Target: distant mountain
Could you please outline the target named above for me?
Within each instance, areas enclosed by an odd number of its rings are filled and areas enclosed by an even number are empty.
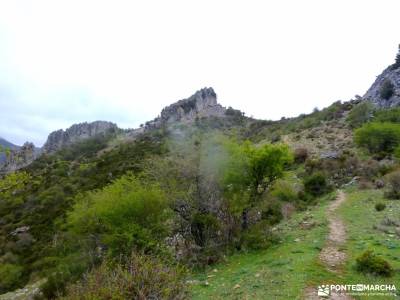
[[[8,141],[3,138],[0,137],[0,146],[6,148],[14,150],[16,150],[20,148],[19,146],[15,145]],[[0,164],[2,164],[6,161],[6,157],[5,153],[0,153]]]
[[[0,138],[0,146],[2,146],[10,149],[15,150],[19,148],[19,146],[15,145],[12,143],[8,141],[1,137]]]

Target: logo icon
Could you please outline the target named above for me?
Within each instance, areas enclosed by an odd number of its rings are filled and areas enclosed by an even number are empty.
[[[356,287],[356,291],[362,292],[364,289],[364,285],[362,284],[357,284]]]
[[[320,285],[319,287],[318,285],[317,294],[318,296],[327,297],[330,295],[330,290],[329,285]]]

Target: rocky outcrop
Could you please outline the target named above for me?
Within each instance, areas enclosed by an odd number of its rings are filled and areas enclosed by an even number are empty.
[[[160,118],[162,122],[167,123],[183,121],[193,121],[197,117],[205,117],[216,116],[221,117],[225,115],[226,109],[217,103],[217,96],[212,88],[205,88],[198,91],[193,95],[187,99],[181,100],[167,107],[162,110]]]
[[[215,116],[216,117],[224,117],[226,114],[226,108],[222,107],[217,101],[217,96],[213,88],[203,88],[190,97],[186,99],[181,100],[166,107],[162,110],[161,115],[152,121],[146,123],[144,130],[151,129],[178,122],[184,122],[189,123],[194,121],[198,118],[203,118]]]
[[[20,148],[19,146],[15,145],[4,139],[0,137],[0,166],[4,164],[7,160],[6,150],[16,150]]]
[[[0,173],[7,173],[12,172],[27,166],[37,157],[39,153],[37,148],[35,148],[34,143],[26,142],[23,146],[18,149],[14,150],[9,148],[6,153],[6,157],[5,161],[0,168]]]
[[[396,106],[400,106],[400,47],[397,55],[396,62],[392,65],[388,67],[377,77],[375,81],[363,97],[365,99],[370,101],[378,107],[381,108],[387,108]]]
[[[117,125],[113,123],[104,121],[94,121],[96,122],[88,123],[86,122],[72,125],[71,127],[65,130],[65,131],[61,129],[53,132],[49,135],[47,140],[43,147],[43,153],[52,153],[64,147],[85,139],[93,137],[100,134],[104,134],[114,132],[118,129]]]

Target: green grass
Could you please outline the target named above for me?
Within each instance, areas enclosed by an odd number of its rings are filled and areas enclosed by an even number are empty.
[[[400,201],[383,199],[383,192],[374,190],[364,191],[358,191],[353,188],[346,191],[347,201],[338,209],[337,214],[342,217],[346,225],[347,235],[347,241],[343,248],[347,254],[347,260],[339,274],[328,271],[319,261],[318,254],[324,245],[328,231],[325,211],[332,196],[322,199],[319,205],[311,208],[307,211],[295,214],[292,219],[279,225],[277,230],[282,238],[282,242],[261,252],[241,253],[228,257],[227,261],[211,267],[204,272],[196,274],[192,286],[192,299],[303,299],[305,287],[316,287],[321,284],[395,284],[400,291],[400,239],[394,233],[384,233],[372,227],[380,223],[387,216],[400,222]],[[389,278],[383,278],[357,272],[355,268],[356,258],[367,249],[371,249],[377,254],[388,261],[396,270],[395,275]],[[301,229],[300,224],[309,217],[318,224],[311,229]],[[384,202],[387,206],[385,210],[377,212],[374,207],[377,202]],[[375,299],[374,296],[354,296],[354,299]],[[379,299],[394,299],[393,296],[379,296]]]
[[[374,225],[380,225],[385,216],[400,222],[400,201],[396,200],[387,200],[383,198],[383,191],[374,190],[360,191],[351,191],[349,190],[347,194],[347,201],[339,208],[338,212],[345,222],[347,231],[347,242],[345,246],[347,257],[347,262],[343,274],[345,283],[384,284],[395,284],[398,291],[400,291],[400,238],[389,230],[388,234],[374,228]],[[355,264],[356,258],[369,248],[390,263],[396,271],[394,276],[389,278],[384,278],[366,274],[361,274],[355,270]],[[380,212],[375,210],[375,203],[382,202],[386,204],[386,209]],[[379,299],[394,299],[391,296],[385,297],[380,295]],[[372,299],[366,295],[365,297],[359,297],[359,299]]]
[[[323,198],[320,205],[312,208],[308,211],[296,214],[290,221],[277,226],[277,230],[282,239],[281,243],[259,252],[237,254],[229,257],[226,262],[214,266],[205,272],[195,275],[195,282],[192,286],[192,299],[301,299],[304,289],[308,286],[316,286],[332,277],[319,262],[318,255],[325,242],[328,228],[324,211],[333,195]],[[300,227],[303,221],[316,222],[315,226],[310,229],[304,229]]]

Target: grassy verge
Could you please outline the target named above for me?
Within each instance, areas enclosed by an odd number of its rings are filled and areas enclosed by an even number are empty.
[[[347,201],[339,208],[338,212],[345,222],[347,231],[348,238],[345,247],[347,255],[347,263],[344,270],[342,281],[347,284],[355,284],[359,283],[366,284],[395,284],[398,290],[400,290],[400,238],[394,233],[394,227],[386,227],[386,233],[373,227],[380,226],[385,218],[389,218],[398,222],[400,221],[400,200],[385,200],[383,197],[383,192],[378,190],[354,191],[349,190],[347,194]],[[355,262],[357,257],[366,250],[370,249],[390,263],[396,271],[394,276],[389,278],[376,277],[372,275],[359,273],[355,269]],[[375,210],[375,203],[382,202],[386,204],[386,209],[380,212]],[[380,299],[394,299],[394,296],[374,296]],[[372,296],[361,296],[356,299],[372,299]]]
[[[328,230],[325,213],[332,196],[321,199],[320,204],[305,212],[298,213],[290,220],[278,226],[277,230],[282,238],[281,243],[263,251],[251,253],[242,253],[229,257],[226,262],[216,265],[202,273],[196,274],[192,289],[192,295],[194,299],[303,299],[305,287],[316,287],[321,284],[395,284],[400,291],[400,240],[392,227],[384,231],[376,229],[386,217],[400,222],[400,200],[384,200],[382,191],[373,190],[361,191],[349,188],[346,192],[347,201],[336,211],[346,224],[347,242],[343,247],[347,254],[347,261],[339,274],[330,272],[319,262],[318,255],[325,242]],[[372,250],[377,254],[388,261],[396,270],[394,276],[387,278],[357,272],[355,268],[355,261],[358,256],[368,249]],[[373,296],[354,296],[355,299],[400,299],[400,294],[397,298],[392,296]],[[375,210],[375,205],[378,201],[386,203],[386,209],[380,212]],[[304,228],[304,222],[315,223],[311,228]]]
[[[193,299],[301,299],[306,286],[315,286],[333,278],[319,262],[318,255],[325,242],[328,229],[325,213],[329,200],[333,200],[334,194],[320,200],[320,204],[307,211],[298,213],[287,222],[282,223],[276,229],[282,239],[280,243],[264,251],[238,254],[230,257],[224,262],[196,275],[193,282],[192,289]]]

